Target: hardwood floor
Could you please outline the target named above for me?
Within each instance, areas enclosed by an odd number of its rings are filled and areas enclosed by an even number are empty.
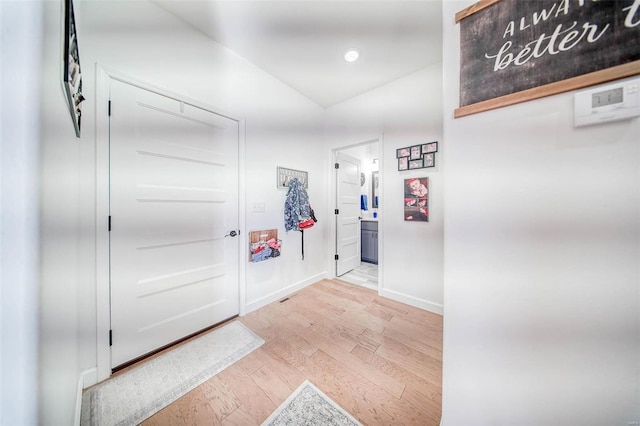
[[[260,425],[306,378],[365,425],[439,425],[441,411],[442,317],[379,296],[373,291],[337,280],[323,280],[300,291],[283,302],[276,302],[238,319],[266,341],[264,345],[145,421],[142,425]]]

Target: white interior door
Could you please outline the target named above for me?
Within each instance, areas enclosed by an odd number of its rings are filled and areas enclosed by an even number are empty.
[[[361,192],[360,175],[360,160],[338,151],[335,158],[338,165],[336,172],[336,178],[337,186],[336,190],[337,198],[336,203],[339,214],[336,215],[336,250],[338,257],[336,261],[336,275],[340,276],[359,266],[361,260],[360,237],[360,196]]]
[[[111,80],[110,145],[110,212],[111,322],[112,332],[111,365],[115,367],[233,316],[239,313],[238,247],[238,123],[200,108],[126,84]]]

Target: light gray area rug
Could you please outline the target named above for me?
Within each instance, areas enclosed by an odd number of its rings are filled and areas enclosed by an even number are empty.
[[[296,426],[363,426],[356,419],[334,402],[307,380],[287,398],[262,424],[262,426],[281,426],[279,425]]]
[[[134,369],[87,390],[82,397],[81,425],[134,425],[144,420],[262,345],[264,341],[240,322],[235,321],[145,363]]]

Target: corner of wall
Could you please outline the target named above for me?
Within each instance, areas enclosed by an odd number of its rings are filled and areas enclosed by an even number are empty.
[[[298,282],[285,287],[281,289],[254,300],[247,303],[244,315],[290,295],[316,282],[327,278],[328,274],[326,271],[314,275]]]
[[[387,289],[383,289],[379,292],[381,296],[413,306],[436,314],[443,315],[443,304],[436,303],[397,291]]]

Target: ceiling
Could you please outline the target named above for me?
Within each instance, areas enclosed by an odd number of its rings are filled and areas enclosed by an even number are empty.
[[[320,0],[301,0],[289,1],[267,0],[248,1],[242,0],[199,0],[195,1],[155,0],[158,5],[301,93],[322,107],[326,108],[367,91],[441,61],[442,0],[382,0],[378,1]],[[361,58],[356,63],[347,63],[343,57],[348,48],[358,48]]]

